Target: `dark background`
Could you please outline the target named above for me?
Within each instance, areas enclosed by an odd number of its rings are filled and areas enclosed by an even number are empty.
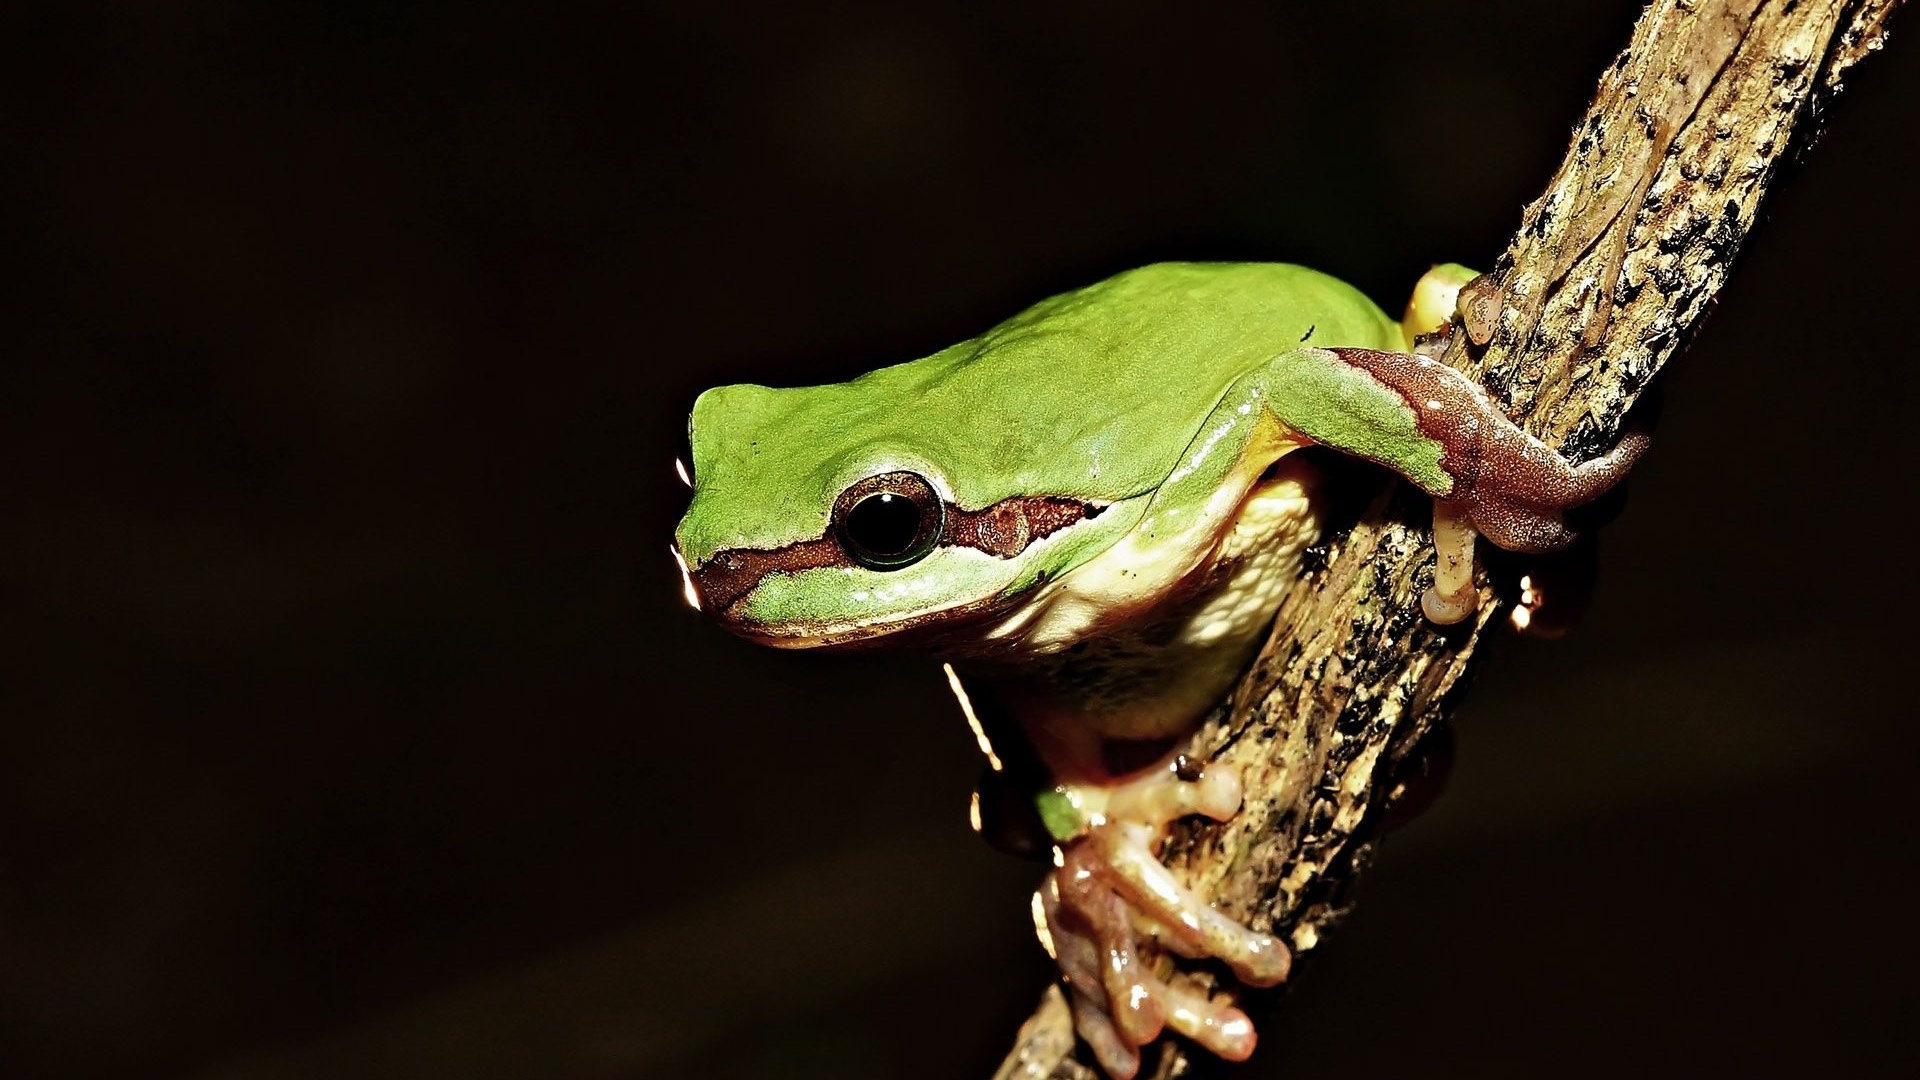
[[[683,609],[666,544],[684,497],[669,468],[693,394],[715,382],[832,380],[948,345],[1041,296],[1156,257],[1293,259],[1349,277],[1394,309],[1430,261],[1489,263],[1550,171],[1597,72],[1627,37],[1633,3],[916,3],[850,5],[40,4],[9,7],[3,188],[12,276],[0,377],[0,718],[0,1074],[10,1078],[984,1077],[1046,975],[1025,914],[1037,867],[991,853],[962,823],[975,752],[928,663],[770,654],[727,639]],[[1608,540],[1597,606],[1572,640],[1499,646],[1465,707],[1451,792],[1387,845],[1353,919],[1300,977],[1247,1077],[1896,1074],[1914,1068],[1912,766],[1913,263],[1920,227],[1912,183],[1920,45],[1901,24],[1763,224],[1709,328],[1670,374],[1661,436]]]

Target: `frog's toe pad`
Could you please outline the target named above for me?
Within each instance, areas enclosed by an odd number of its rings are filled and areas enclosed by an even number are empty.
[[[1114,1080],[1127,1080],[1139,1069],[1139,1049],[1169,1027],[1226,1060],[1242,1061],[1251,1054],[1257,1039],[1250,1019],[1234,1005],[1158,976],[1139,948],[1142,937],[1184,957],[1221,959],[1249,986],[1270,986],[1285,980],[1292,956],[1282,941],[1233,921],[1179,883],[1152,853],[1151,844],[1167,820],[1190,813],[1229,818],[1240,800],[1240,786],[1233,772],[1215,767],[1190,781],[1165,770],[1111,789],[1108,809],[1132,811],[1107,818],[1059,849],[1058,865],[1036,897],[1036,925],[1066,981],[1076,1029]]]
[[[1447,595],[1437,587],[1431,587],[1422,594],[1421,603],[1423,612],[1428,619],[1438,625],[1452,625],[1463,621],[1473,614],[1477,606],[1477,595],[1469,589],[1458,595]]]
[[[1226,1060],[1245,1061],[1252,1053],[1257,1039],[1251,1020],[1237,1007],[1153,974],[1137,949],[1138,942],[1128,906],[1115,892],[1094,880],[1073,880],[1064,868],[1049,877],[1037,896],[1036,915],[1041,935],[1058,962],[1067,990],[1075,1029],[1112,1080],[1131,1080],[1139,1070],[1140,1048],[1170,1028]]]

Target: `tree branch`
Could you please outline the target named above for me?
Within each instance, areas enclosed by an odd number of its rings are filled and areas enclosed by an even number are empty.
[[[1882,44],[1885,24],[1901,0],[1654,0],[1642,14],[1627,49],[1608,67],[1557,171],[1481,287],[1462,299],[1464,319],[1484,349],[1457,330],[1446,342],[1443,360],[1478,377],[1522,425],[1577,460],[1610,446],[1641,391],[1699,327],[1782,168],[1811,143],[1849,68]],[[1298,953],[1310,950],[1343,912],[1344,891],[1369,860],[1387,809],[1401,793],[1427,739],[1443,727],[1485,630],[1507,607],[1485,583],[1478,617],[1464,628],[1438,629],[1420,617],[1418,597],[1431,573],[1432,554],[1418,501],[1397,489],[1377,497],[1351,530],[1330,540],[1324,567],[1303,577],[1281,607],[1273,636],[1229,703],[1193,737],[1192,752],[1239,768],[1249,796],[1240,814],[1227,824],[1185,823],[1166,845],[1167,862],[1226,912],[1288,938]],[[1077,1056],[1069,1017],[1057,987],[1049,989],[996,1075],[1000,1078],[1092,1078],[1100,1074]],[[1146,1075],[1167,1078],[1188,1074],[1199,1061],[1170,1040]],[[1185,976],[1212,987],[1210,975]]]

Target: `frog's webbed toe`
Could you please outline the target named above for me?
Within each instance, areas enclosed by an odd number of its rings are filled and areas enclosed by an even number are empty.
[[[1282,941],[1234,922],[1177,881],[1151,850],[1169,821],[1195,812],[1223,821],[1239,809],[1240,785],[1233,771],[1214,766],[1195,780],[1182,779],[1175,760],[1138,778],[1111,786],[1067,785],[1060,794],[1087,810],[1083,832],[1060,846],[1057,866],[1038,892],[1036,918],[1065,979],[1077,1031],[1115,1080],[1128,1080],[1139,1068],[1139,1049],[1169,1027],[1225,1059],[1242,1061],[1252,1053],[1256,1038],[1251,1022],[1240,1009],[1158,976],[1139,947],[1144,939],[1185,957],[1220,959],[1247,985],[1270,986],[1285,980],[1292,957]]]

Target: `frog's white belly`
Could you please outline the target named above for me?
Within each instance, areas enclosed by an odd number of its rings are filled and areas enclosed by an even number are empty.
[[[1321,523],[1311,493],[1313,472],[1291,456],[1275,474],[1258,482],[1227,520],[1225,528],[1200,539],[1206,548],[1177,553],[1191,568],[1161,602],[1131,611],[1117,625],[1099,605],[1054,604],[1038,620],[1029,620],[1002,639],[1014,650],[1021,696],[1050,713],[1065,713],[1110,738],[1159,739],[1186,732],[1224,695],[1258,648],[1282,598],[1298,577],[1304,549],[1318,538]],[[1067,593],[1093,597],[1111,593],[1139,574],[1138,565],[1102,566],[1103,555],[1079,568],[1059,583]]]
[[[1310,494],[1294,475],[1265,482],[1251,493],[1217,551],[1206,598],[1181,620],[1177,643],[1184,646],[1211,647],[1259,633],[1272,618],[1276,606],[1298,576],[1304,550],[1319,537],[1320,523]]]

